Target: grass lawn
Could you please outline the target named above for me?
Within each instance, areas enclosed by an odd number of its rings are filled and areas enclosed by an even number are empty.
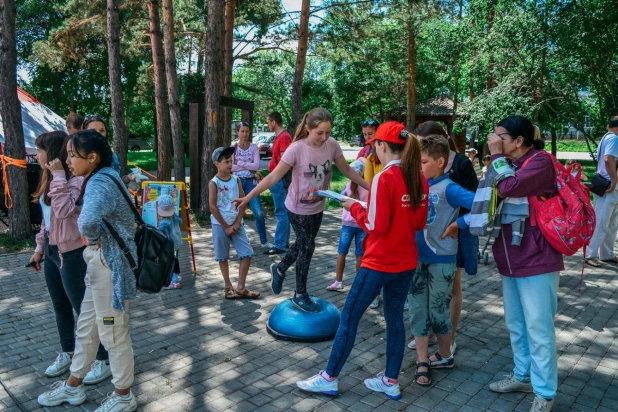
[[[150,150],[144,150],[142,151],[128,152],[128,162],[135,163],[139,167],[144,170],[149,171],[156,171],[158,163],[156,157],[156,153]],[[185,166],[188,167],[189,165],[189,158],[185,156]],[[133,167],[130,163],[128,166],[129,168]],[[173,165],[173,158],[172,156],[171,164]]]
[[[558,140],[557,143],[557,151],[574,152],[588,152],[589,150],[585,140]],[[551,142],[546,140],[546,149],[551,151]],[[591,144],[592,149],[596,151],[596,145]]]
[[[7,229],[7,231],[0,232],[0,254],[21,252],[21,251],[33,249],[35,245],[34,232],[31,237],[25,240],[19,241],[12,238]]]

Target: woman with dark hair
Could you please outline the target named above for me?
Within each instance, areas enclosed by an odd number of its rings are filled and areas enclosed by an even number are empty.
[[[67,130],[69,134],[73,134],[82,129],[85,118],[77,113],[71,112],[66,120],[66,123],[65,123]]]
[[[37,402],[44,406],[56,406],[66,402],[74,406],[85,402],[86,396],[83,381],[94,359],[100,341],[108,351],[115,390],[108,396],[97,411],[134,411],[138,406],[130,388],[134,378],[134,360],[129,329],[129,303],[136,295],[136,280],[132,269],[121,248],[111,235],[105,224],[110,224],[123,239],[133,239],[135,235],[135,226],[133,213],[121,190],[126,191],[118,174],[111,169],[112,153],[110,146],[103,136],[94,130],[83,130],[71,136],[67,144],[67,164],[70,172],[86,179],[75,203],[82,204],[82,210],[77,222],[81,234],[88,245],[82,254],[87,265],[86,287],[76,331],[76,346],[70,370],[71,374],[66,382],[56,382],[50,391],[40,395]],[[136,246],[134,242],[126,242],[133,257],[137,261]]]
[[[450,317],[452,325],[452,331],[450,351],[454,355],[457,347],[455,338],[463,304],[463,294],[461,281],[463,269],[470,275],[476,275],[478,267],[478,237],[471,235],[469,228],[458,230],[458,248],[456,260],[456,273],[452,289],[452,298],[450,302]],[[478,181],[473,165],[465,155],[456,152],[454,143],[439,123],[432,121],[428,121],[419,125],[416,130],[417,137],[421,140],[425,137],[432,135],[439,135],[447,138],[450,150],[448,161],[445,171],[451,180],[468,191],[476,192]],[[407,346],[412,349],[416,349],[416,342],[413,338]],[[459,216],[465,215],[469,210],[460,208]],[[435,335],[430,340],[430,344],[437,343]]]
[[[361,127],[362,131],[363,139],[366,142],[373,138],[380,124],[374,119],[369,119],[362,122]],[[357,155],[356,159],[363,158],[367,158],[371,154],[373,146],[372,144],[365,144],[365,146],[361,149]]]
[[[558,384],[557,353],[555,338],[554,319],[557,309],[557,294],[560,270],[564,270],[563,257],[545,239],[538,226],[532,226],[529,219],[525,219],[523,234],[518,243],[511,224],[503,224],[493,246],[493,253],[498,270],[502,277],[505,320],[510,336],[515,367],[512,373],[502,380],[491,384],[490,389],[495,392],[534,392],[536,396],[530,411],[551,411]],[[494,133],[489,136],[488,143],[494,173],[489,169],[487,178],[501,176],[496,184],[499,197],[504,202],[506,198],[526,198],[536,196],[550,198],[556,195],[556,177],[551,157],[540,154],[539,148],[542,141],[534,139],[535,130],[531,121],[522,116],[509,116],[498,123]]]
[[[107,121],[103,117],[96,115],[87,115],[84,119],[82,127],[83,130],[95,130],[106,139],[109,141]],[[111,167],[119,174],[121,173],[121,169],[119,160],[116,154],[112,152],[112,163]],[[122,181],[127,181],[126,176]]]
[[[249,193],[256,185],[256,176],[260,168],[260,161],[259,150],[256,144],[249,142],[250,132],[249,123],[242,122],[237,125],[237,131],[239,142],[235,145],[236,149],[232,156],[233,165],[232,168],[232,174],[239,177],[244,193]],[[261,246],[267,249],[271,249],[275,246],[269,242],[268,243],[265,221],[261,203],[259,196],[257,196],[248,203],[256,222],[256,227],[260,240]]]
[[[35,141],[37,152],[37,159],[42,169],[39,185],[33,196],[33,202],[40,204],[43,214],[40,231],[36,236],[36,249],[30,260],[35,270],[40,271],[44,255],[46,260],[44,267],[45,280],[53,305],[62,352],[59,353],[55,361],[45,371],[46,377],[57,377],[70,368],[75,347],[75,319],[73,311],[79,316],[85,289],[86,264],[82,255],[85,248],[82,243],[77,221],[82,207],[76,202],[82,187],[84,178],[72,175],[66,164],[67,157],[66,146],[67,134],[61,131],[40,134]],[[103,346],[99,345],[96,361],[105,363],[108,359],[108,355]]]

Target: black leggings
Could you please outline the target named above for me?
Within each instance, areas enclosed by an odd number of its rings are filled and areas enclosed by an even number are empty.
[[[311,261],[315,248],[315,242],[323,217],[323,212],[312,215],[298,215],[288,211],[288,217],[296,236],[296,241],[287,251],[284,257],[279,264],[278,267],[281,273],[285,273],[290,266],[296,262],[296,294],[299,295],[307,292],[307,278]]]

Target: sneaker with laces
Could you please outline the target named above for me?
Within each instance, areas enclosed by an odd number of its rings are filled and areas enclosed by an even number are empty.
[[[365,386],[371,390],[377,392],[381,392],[385,394],[388,398],[395,400],[401,399],[400,387],[398,383],[392,385],[385,383],[383,379],[384,375],[383,373],[379,373],[375,378],[365,379],[364,382]]]
[[[535,396],[530,412],[549,412],[553,409],[554,399],[548,400],[544,398],[539,396]]]
[[[489,385],[489,389],[494,392],[502,393],[515,392],[521,392],[532,393],[533,389],[530,382],[524,382],[520,381],[515,377],[513,373],[508,374],[510,375],[506,375],[505,379],[499,380],[501,381],[494,382]]]
[[[53,364],[48,367],[45,371],[45,375],[50,378],[59,376],[69,369],[72,363],[72,359],[70,355],[65,352],[60,352],[57,357]]]
[[[96,384],[104,380],[112,375],[111,369],[109,365],[109,361],[105,361],[95,360],[90,370],[82,382],[87,385],[91,385]]]
[[[49,407],[61,405],[63,403],[68,403],[74,406],[80,405],[86,401],[86,395],[84,386],[82,385],[73,390],[71,390],[66,386],[64,381],[58,381],[50,386],[51,390],[38,396],[38,402],[40,405]]]
[[[328,380],[322,376],[322,371],[317,374],[306,380],[296,382],[297,387],[303,391],[326,394],[327,395],[335,396],[339,395],[338,386],[338,379],[336,378],[333,380]]]
[[[267,242],[261,244],[261,247],[268,249],[274,248],[274,244],[271,244],[273,243],[267,241]]]
[[[428,346],[431,346],[437,344],[437,338],[435,335],[429,339],[429,343]],[[411,349],[416,349],[416,344],[415,339],[412,339],[407,346]]]
[[[285,276],[285,275],[281,276],[279,273],[278,268],[278,264],[276,263],[272,263],[270,267],[271,275],[272,279],[271,284],[271,288],[274,294],[280,294]]]
[[[380,301],[380,296],[378,295],[372,302],[369,306],[369,308],[373,309],[377,309],[379,307]]]
[[[299,296],[295,295],[291,300],[293,305],[302,310],[306,312],[312,312],[316,313],[319,312],[319,305],[313,301],[307,292],[305,292]]]
[[[102,401],[101,406],[93,412],[131,412],[137,410],[137,402],[134,396],[130,390],[128,395],[123,396],[119,395],[115,392],[109,393],[106,398]]]

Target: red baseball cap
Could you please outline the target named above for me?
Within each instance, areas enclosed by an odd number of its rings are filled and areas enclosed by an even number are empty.
[[[366,140],[366,144],[371,143],[377,140],[380,140],[397,144],[405,144],[409,136],[413,135],[407,131],[404,125],[396,121],[390,121],[382,124],[378,127],[376,132],[373,138],[367,141]]]

